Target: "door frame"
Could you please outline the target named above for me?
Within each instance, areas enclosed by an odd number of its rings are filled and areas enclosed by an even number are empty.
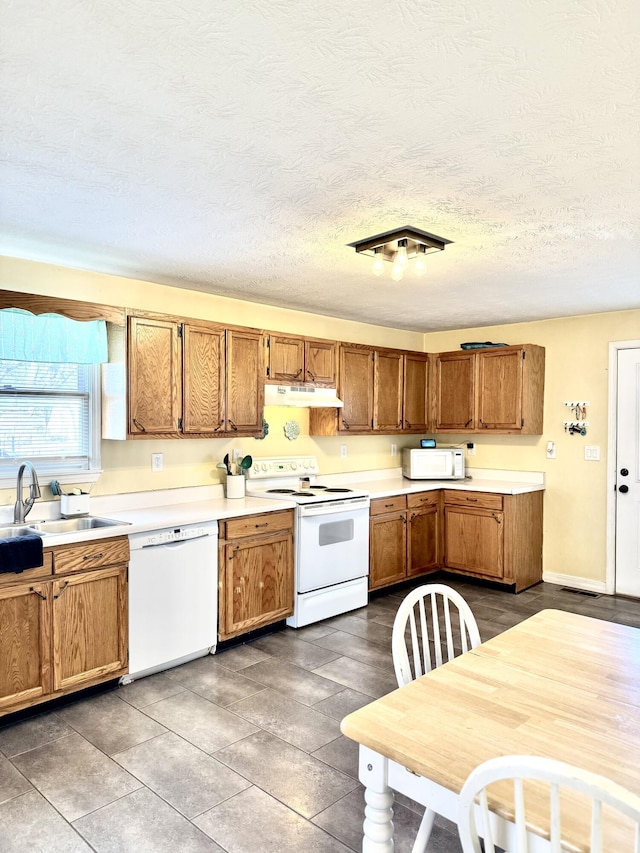
[[[618,374],[618,351],[628,349],[640,349],[640,339],[609,342],[609,384],[608,405],[607,490],[606,557],[605,592],[609,594],[614,594],[616,565],[615,558],[616,534],[616,494],[615,490],[617,465],[617,396]]]

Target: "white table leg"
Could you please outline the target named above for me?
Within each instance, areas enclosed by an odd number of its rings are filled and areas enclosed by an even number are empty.
[[[364,834],[362,846],[363,853],[393,853],[394,849],[393,835],[394,831],[393,818],[393,810],[394,794],[387,784],[388,768],[388,762],[385,757],[361,745],[359,761],[359,779],[365,786],[365,819],[363,825]]]

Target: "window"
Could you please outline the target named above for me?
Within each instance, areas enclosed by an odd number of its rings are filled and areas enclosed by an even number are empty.
[[[99,401],[99,365],[0,360],[0,478],[10,483],[15,476],[19,462],[26,459],[34,463],[39,474],[69,482],[86,482],[95,480],[100,468]]]

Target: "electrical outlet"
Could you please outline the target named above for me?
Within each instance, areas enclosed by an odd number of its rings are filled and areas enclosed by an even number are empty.
[[[151,456],[151,467],[153,472],[159,472],[163,470],[163,453],[152,453]]]
[[[467,442],[466,447],[468,456],[475,456],[476,452],[476,448],[475,443],[471,442]]]
[[[391,445],[390,455],[393,456],[397,455],[397,444],[393,443]]]
[[[236,462],[242,459],[243,455],[242,451],[238,449],[234,449],[232,452],[232,461]]]
[[[600,446],[585,446],[584,451],[584,456],[585,460],[590,461],[600,461]]]
[[[344,445],[340,445],[340,454],[341,458],[346,458],[347,456],[347,445],[342,444]]]

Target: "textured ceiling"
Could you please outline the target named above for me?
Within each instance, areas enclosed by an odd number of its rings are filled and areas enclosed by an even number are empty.
[[[427,331],[640,307],[640,98],[640,4],[635,0],[329,0],[314,4],[292,0],[47,0],[3,0],[0,10],[1,97],[0,252],[368,322]],[[443,252],[428,256],[428,276],[399,282],[371,278],[370,261],[345,246],[350,242],[406,223],[455,241]]]

